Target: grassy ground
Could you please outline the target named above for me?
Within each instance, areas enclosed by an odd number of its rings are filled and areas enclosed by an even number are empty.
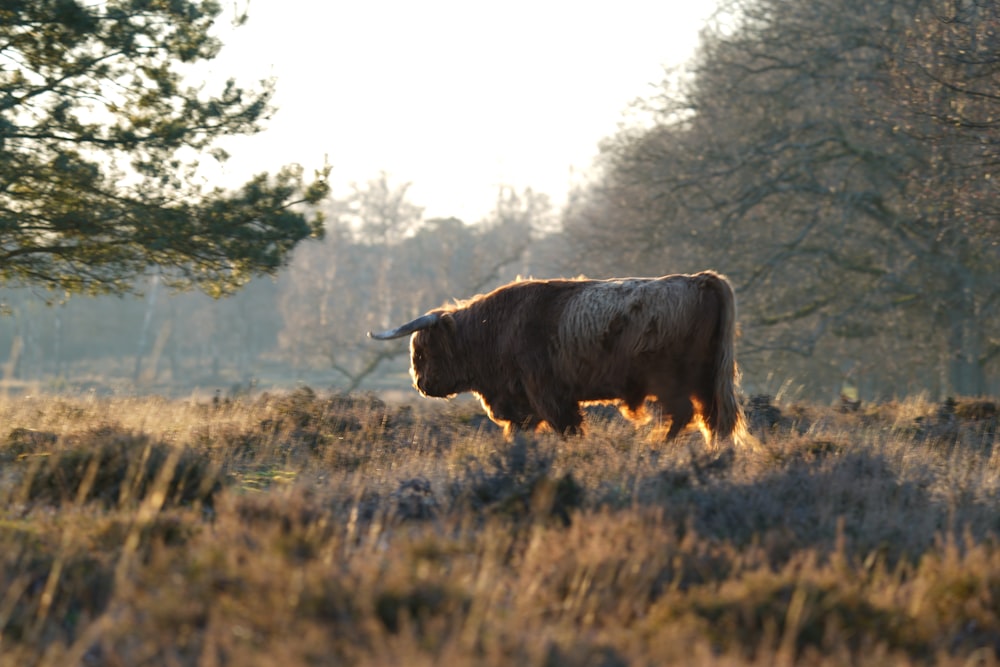
[[[663,448],[618,419],[593,419],[585,437],[530,436],[507,444],[471,405],[433,402],[394,407],[366,397],[320,396],[305,388],[294,393],[221,402],[41,397],[0,400],[0,665],[453,665],[993,665],[1000,652],[1000,468],[995,405],[969,401],[940,406],[916,399],[843,413],[827,408],[754,404],[752,420],[765,445],[757,452],[706,451],[697,437]]]

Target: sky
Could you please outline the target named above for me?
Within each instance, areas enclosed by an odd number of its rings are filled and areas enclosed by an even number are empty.
[[[599,141],[615,133],[634,99],[652,95],[663,78],[664,67],[684,63],[697,46],[698,34],[715,3],[698,0],[628,0],[577,2],[554,0],[457,1],[453,0],[235,0],[235,5],[225,3],[217,33],[225,45],[220,56],[191,75],[215,83],[234,75],[243,85],[274,76],[278,111],[263,133],[224,144],[233,157],[212,178],[229,187],[240,184],[253,174],[297,162],[310,171],[329,161],[334,198],[348,195],[351,183],[363,184],[385,171],[393,184],[410,183],[409,200],[425,209],[425,218],[451,216],[473,223],[490,213],[501,185],[548,194],[558,208],[571,184],[582,180],[597,153]],[[230,24],[236,10],[248,7],[249,22],[234,30]]]

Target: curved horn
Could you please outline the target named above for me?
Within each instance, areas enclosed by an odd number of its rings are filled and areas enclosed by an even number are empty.
[[[417,331],[429,328],[433,326],[439,321],[441,317],[440,313],[429,313],[419,317],[412,321],[396,328],[377,333],[368,332],[368,337],[379,340],[386,340],[398,338],[408,335]]]

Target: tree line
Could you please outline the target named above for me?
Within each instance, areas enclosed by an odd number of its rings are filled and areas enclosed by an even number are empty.
[[[201,292],[176,291],[155,276],[137,285],[138,299],[111,295],[71,298],[47,305],[36,290],[0,289],[0,300],[7,304],[6,327],[0,329],[0,351],[7,351],[6,379],[46,383],[57,388],[114,390],[133,387],[180,393],[197,387],[247,389],[257,382],[289,385],[299,380],[348,390],[406,386],[407,343],[373,345],[366,337],[367,330],[384,328],[457,297],[469,296],[533,271],[547,261],[545,232],[555,214],[546,197],[528,190],[499,189],[494,210],[473,225],[454,218],[424,219],[422,209],[409,199],[407,183],[394,183],[384,172],[341,197],[331,197],[319,207],[325,219],[325,237],[300,244],[289,257],[289,266],[274,277],[255,278],[235,294],[219,300]]]
[[[309,180],[293,165],[259,176],[232,192],[202,187],[194,177],[199,160],[226,160],[215,140],[231,134],[259,132],[270,113],[271,82],[249,90],[230,80],[215,96],[184,85],[178,65],[213,58],[220,47],[208,30],[222,10],[213,2],[117,0],[90,6],[71,0],[6,3],[0,10],[0,299],[7,307],[0,339],[6,378],[60,377],[89,358],[119,359],[118,375],[133,381],[242,379],[274,365],[300,374],[319,370],[344,389],[371,387],[387,372],[405,377],[405,347],[369,347],[362,332],[389,326],[456,297],[467,297],[520,275],[655,275],[715,268],[732,278],[740,298],[740,357],[750,390],[772,392],[791,390],[819,399],[842,392],[880,399],[924,390],[936,395],[996,393],[1000,348],[1000,173],[1000,6],[990,0],[723,0],[690,63],[666,74],[655,93],[638,102],[638,119],[603,141],[589,181],[575,189],[559,212],[539,193],[500,188],[494,212],[474,224],[451,218],[426,220],[406,188],[384,174],[331,198],[324,171]],[[142,298],[80,298],[77,294],[131,294]]]
[[[884,396],[922,390],[975,395],[996,390],[997,357],[1000,352],[1000,184],[1000,6],[993,1],[879,0],[731,0],[724,2],[683,77],[674,72],[644,105],[649,123],[608,138],[600,157],[600,175],[565,218],[566,235],[590,265],[609,272],[623,256],[643,273],[667,266],[686,270],[708,265],[723,268],[734,281],[742,304],[742,359],[756,378],[771,373],[833,383],[838,376],[858,375]]]

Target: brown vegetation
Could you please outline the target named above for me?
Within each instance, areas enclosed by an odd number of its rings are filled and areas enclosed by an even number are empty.
[[[1000,650],[1000,485],[996,404],[980,401],[938,405],[915,399],[842,411],[810,405],[774,405],[760,397],[748,405],[750,421],[764,445],[759,452],[711,452],[695,437],[659,448],[618,418],[595,413],[584,438],[520,437],[510,443],[468,403],[392,407],[370,396],[322,396],[304,388],[290,394],[210,402],[141,399],[75,400],[46,396],[0,401],[0,665],[285,665],[349,664],[704,665],[852,665],[995,664]]]

